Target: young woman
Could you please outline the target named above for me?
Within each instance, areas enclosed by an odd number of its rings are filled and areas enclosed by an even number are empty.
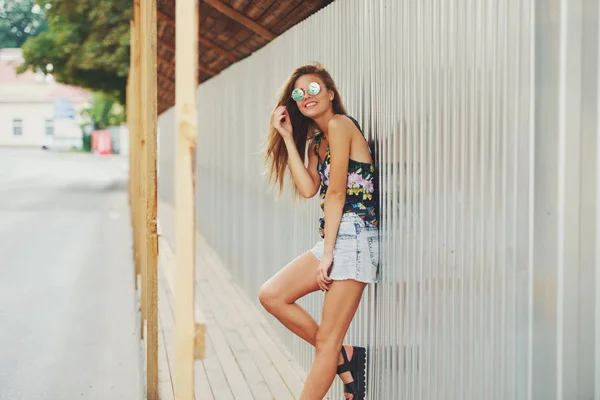
[[[355,400],[364,400],[366,387],[366,349],[343,344],[343,339],[358,307],[365,285],[378,281],[379,243],[375,167],[369,147],[357,122],[347,115],[338,91],[329,73],[321,65],[308,65],[295,69],[287,81],[277,105],[272,114],[266,156],[270,181],[278,184],[281,191],[286,170],[291,173],[294,192],[309,199],[319,192],[324,216],[320,219],[319,230],[321,238],[312,249],[299,256],[262,285],[259,295],[261,304],[290,330],[316,348],[316,355],[303,389],[301,400],[320,400],[326,395],[337,373],[345,384],[345,398]],[[325,291],[321,325],[296,303],[297,299],[317,290]]]

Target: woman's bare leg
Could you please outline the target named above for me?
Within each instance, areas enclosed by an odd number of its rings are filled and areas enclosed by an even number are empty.
[[[288,264],[262,285],[259,294],[259,299],[264,308],[295,334],[310,344],[315,346],[316,337],[319,326],[312,316],[295,302],[307,294],[320,290],[316,281],[316,271],[320,261],[310,252],[305,252]],[[343,382],[347,383],[353,379],[349,371],[340,376]],[[348,357],[352,359],[352,346],[346,346]],[[344,362],[339,347],[338,352],[338,365]]]
[[[292,332],[314,346],[316,333],[318,325],[312,316],[301,307],[294,302],[300,298],[319,289],[316,280],[316,271],[320,261],[310,252],[306,252],[293,260],[262,285],[259,294],[259,299],[264,308],[275,317]]]
[[[343,280],[330,283],[329,290],[325,296],[322,315],[322,322],[316,334],[315,341],[316,355],[304,386],[300,400],[312,400],[323,399],[328,391],[335,377],[343,339],[359,305],[366,283],[350,280]]]

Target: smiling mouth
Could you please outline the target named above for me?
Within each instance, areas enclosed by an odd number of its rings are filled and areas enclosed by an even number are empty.
[[[317,103],[318,102],[310,101],[312,102],[308,102],[305,104],[305,108],[310,109],[315,107]]]

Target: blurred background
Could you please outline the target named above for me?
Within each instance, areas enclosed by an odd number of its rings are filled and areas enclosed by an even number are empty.
[[[280,199],[264,184],[262,152],[269,117],[285,79],[296,66],[319,61],[332,73],[349,113],[358,120],[375,149],[380,176],[382,283],[369,286],[345,340],[369,348],[369,399],[578,399],[600,400],[600,63],[599,0],[378,0],[295,1],[200,0],[198,127],[195,157],[196,226],[203,245],[198,247],[198,303],[207,315],[207,357],[195,365],[202,399],[295,399],[315,351],[262,311],[256,296],[262,283],[317,240],[318,200],[294,202],[287,191]],[[127,200],[130,142],[125,103],[130,60],[130,20],[134,18],[131,0],[62,1],[0,0],[0,399],[137,398],[143,394],[143,366],[139,365],[139,327],[134,283],[130,212]],[[177,112],[175,105],[175,1],[157,0],[157,20],[158,212],[164,237],[175,243],[175,183]],[[323,297],[317,293],[299,301],[319,321]],[[341,384],[337,380],[328,398],[342,398]],[[166,334],[164,366],[170,358]]]
[[[132,260],[130,214],[127,191],[128,177],[128,138],[125,126],[124,93],[129,61],[129,16],[117,3],[107,8],[98,2],[77,1],[53,2],[26,0],[2,0],[0,4],[0,400],[50,399],[142,399],[144,392]],[[102,31],[115,33],[113,39],[97,35]],[[108,50],[116,46],[121,49],[120,56]],[[95,18],[92,8],[103,14],[103,18]]]

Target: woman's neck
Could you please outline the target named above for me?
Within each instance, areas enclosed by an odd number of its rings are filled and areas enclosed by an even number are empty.
[[[329,122],[335,115],[332,108],[326,112],[320,116],[314,119],[313,120],[321,131],[322,131],[326,138],[328,137],[328,126]]]

